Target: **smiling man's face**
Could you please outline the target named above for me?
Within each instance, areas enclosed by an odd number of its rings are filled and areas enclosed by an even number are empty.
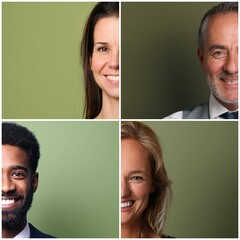
[[[223,14],[218,14],[210,19],[208,24],[207,31],[207,36],[206,40],[204,44],[204,49],[198,51],[198,56],[203,70],[206,75],[209,87],[210,87],[211,91],[217,100],[225,107],[231,111],[238,109],[238,14],[234,12],[233,13]]]
[[[26,224],[26,218],[27,212],[31,206],[33,197],[33,193],[36,191],[38,183],[38,173],[33,174],[29,166],[27,153],[25,151],[18,147],[7,145],[2,145],[2,228],[9,229],[15,228],[21,225]]]

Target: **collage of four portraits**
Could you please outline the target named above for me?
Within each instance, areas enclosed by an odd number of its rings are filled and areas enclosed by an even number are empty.
[[[37,238],[128,238],[238,238],[238,2],[168,2],[164,1],[144,2],[131,1],[111,2],[76,1],[72,2],[2,2],[2,237]]]

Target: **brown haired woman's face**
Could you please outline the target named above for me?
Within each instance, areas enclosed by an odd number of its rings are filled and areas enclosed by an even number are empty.
[[[91,62],[91,69],[96,82],[103,92],[103,96],[105,95],[111,98],[119,98],[119,18],[115,17],[107,17],[101,19],[96,23],[94,31],[94,44],[92,57]]]
[[[135,140],[131,139],[126,139],[121,141],[121,224],[129,224],[134,222],[137,223],[137,222],[141,223],[142,213],[146,208],[148,204],[149,198],[149,194],[154,191],[154,187],[152,181],[151,172],[151,168],[149,159],[149,155],[146,149],[139,143]]]

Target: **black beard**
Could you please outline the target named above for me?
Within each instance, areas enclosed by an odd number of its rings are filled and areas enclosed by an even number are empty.
[[[21,224],[23,220],[27,218],[26,217],[28,211],[31,207],[33,198],[33,192],[31,189],[28,193],[28,194],[24,200],[24,196],[20,196],[20,200],[18,201],[23,201],[23,205],[13,210],[7,211],[9,210],[2,210],[2,228],[7,229],[11,229],[15,228]],[[16,194],[14,193],[9,193],[5,194],[3,194],[1,195],[7,197],[16,196]]]

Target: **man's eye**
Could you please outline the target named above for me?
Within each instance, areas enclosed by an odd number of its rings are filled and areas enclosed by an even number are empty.
[[[221,58],[225,56],[226,55],[224,51],[216,51],[213,53],[213,57],[217,58]]]
[[[25,177],[25,174],[22,172],[13,172],[12,175],[12,177],[19,179],[21,179]]]

